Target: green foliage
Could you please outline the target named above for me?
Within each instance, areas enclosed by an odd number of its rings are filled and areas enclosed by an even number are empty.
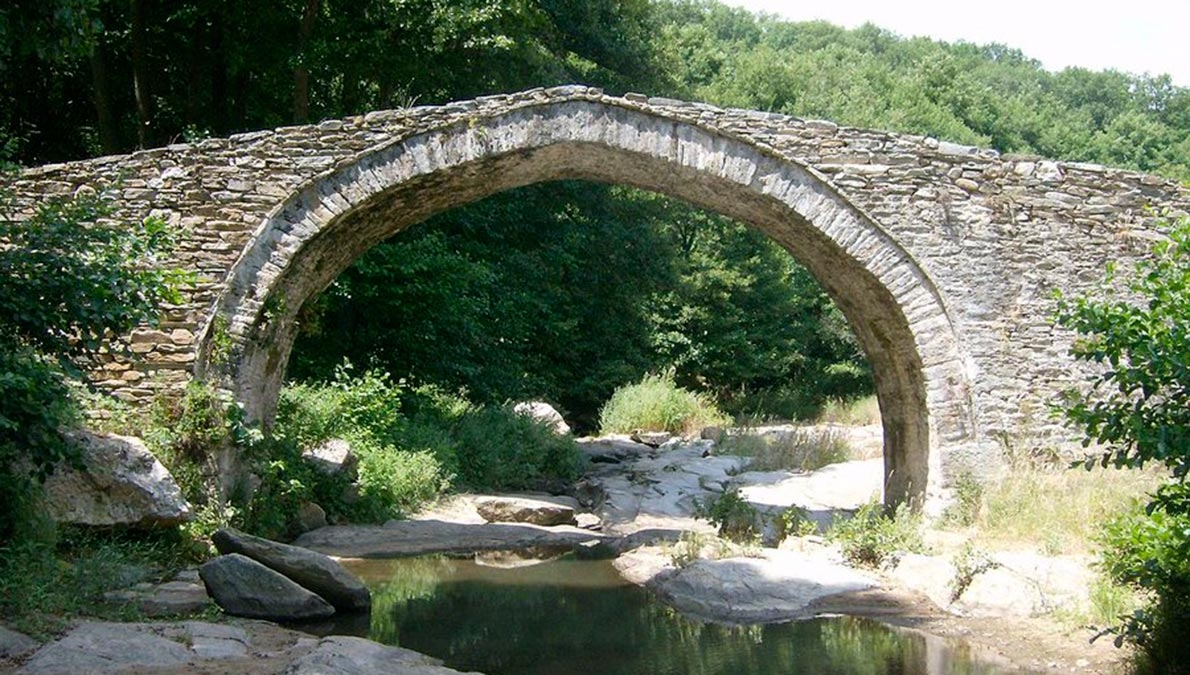
[[[1086,391],[1066,394],[1063,411],[1068,421],[1085,433],[1086,443],[1096,442],[1106,446],[1097,459],[1088,459],[1086,466],[1140,467],[1150,462],[1163,464],[1173,475],[1173,481],[1157,489],[1143,513],[1132,512],[1114,520],[1106,529],[1102,566],[1113,580],[1146,592],[1154,601],[1125,617],[1115,641],[1135,643],[1155,672],[1185,672],[1190,660],[1190,648],[1183,636],[1190,623],[1190,483],[1190,371],[1190,218],[1171,223],[1169,239],[1155,244],[1152,257],[1137,264],[1137,269],[1122,282],[1131,298],[1110,295],[1118,282],[1112,269],[1098,294],[1060,300],[1058,323],[1079,333],[1071,352],[1076,358],[1099,366]]]
[[[74,619],[83,616],[112,620],[137,619],[135,607],[127,603],[106,603],[102,597],[105,592],[128,587],[135,583],[166,577],[181,566],[183,551],[174,533],[124,533],[72,530],[61,533],[54,541],[15,541],[0,547],[0,612],[9,626],[38,638],[47,639],[61,632]]]
[[[926,548],[921,533],[921,517],[902,505],[890,515],[886,514],[879,503],[874,500],[863,506],[851,518],[837,517],[827,533],[828,538],[841,546],[844,558],[855,564],[874,567],[884,564],[900,553],[921,553]]]
[[[963,471],[955,480],[953,487],[953,501],[948,505],[943,513],[942,519],[945,524],[960,527],[967,527],[973,525],[978,519],[983,508],[984,494],[984,487],[982,482],[968,471]]]
[[[0,287],[0,488],[0,508],[15,509],[24,498],[13,491],[27,484],[13,473],[28,472],[42,480],[60,461],[75,461],[75,453],[60,433],[81,418],[70,384],[103,348],[105,335],[125,333],[137,324],[152,322],[163,302],[178,300],[178,286],[188,277],[161,267],[175,245],[162,220],[149,219],[139,224],[123,224],[107,221],[111,202],[104,196],[82,190],[72,198],[52,198],[42,201],[29,213],[21,213],[4,188],[0,190],[0,277],[6,280]],[[12,535],[15,524],[7,519],[0,526],[0,542]]]
[[[738,488],[733,488],[711,499],[696,510],[698,515],[717,527],[720,536],[737,543],[754,543],[759,540],[762,525],[760,515],[757,510],[740,495]]]
[[[621,387],[616,390],[600,412],[600,428],[602,433],[629,433],[637,430],[679,433],[692,433],[708,426],[723,425],[729,421],[708,396],[695,393],[677,386],[671,372],[658,375],[647,375],[638,383]]]
[[[1171,223],[1169,238],[1154,245],[1152,258],[1140,261],[1134,274],[1121,281],[1111,269],[1099,293],[1071,299],[1060,297],[1057,323],[1079,333],[1071,352],[1076,359],[1098,365],[1086,391],[1068,391],[1061,409],[1069,423],[1085,433],[1087,443],[1096,442],[1107,447],[1098,459],[1101,465],[1139,467],[1150,461],[1164,464],[1181,480],[1190,471],[1190,278],[1190,218]],[[1120,295],[1120,286],[1141,302],[1129,300]]]
[[[955,569],[955,574],[950,583],[950,601],[954,602],[958,600],[978,575],[999,566],[986,552],[975,547],[968,542],[952,557],[952,563]]]
[[[782,510],[773,523],[776,529],[776,541],[780,542],[789,537],[804,537],[817,534],[819,530],[817,524],[811,520],[804,509],[795,505]]]

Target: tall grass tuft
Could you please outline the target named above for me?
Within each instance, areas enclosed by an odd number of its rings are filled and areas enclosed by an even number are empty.
[[[835,429],[794,428],[790,433],[774,434],[741,433],[728,436],[719,444],[718,453],[753,458],[748,469],[760,471],[813,471],[828,465],[849,460],[852,456],[852,450],[844,435]]]

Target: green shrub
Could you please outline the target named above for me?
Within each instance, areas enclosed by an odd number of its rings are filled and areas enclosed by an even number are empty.
[[[804,537],[817,534],[819,530],[816,523],[810,519],[806,511],[795,505],[785,509],[775,518],[774,523],[776,530],[776,538],[778,542],[782,541],[790,537]]]
[[[844,558],[855,564],[877,567],[892,559],[898,552],[922,552],[925,548],[921,533],[921,517],[902,505],[891,516],[884,513],[883,506],[874,500],[861,507],[851,518],[837,517],[827,533],[828,538],[841,546]]]
[[[969,527],[975,523],[983,509],[984,491],[984,486],[970,471],[964,471],[956,478],[953,489],[953,502],[948,505],[942,515],[942,519],[945,524],[960,527]]]
[[[600,412],[601,433],[630,433],[638,430],[677,433],[693,433],[706,426],[727,425],[730,421],[709,397],[686,390],[676,385],[672,373],[657,375],[647,375],[638,383],[618,388]]]
[[[696,513],[715,525],[720,536],[737,543],[753,543],[759,540],[762,524],[758,511],[740,495],[738,488],[727,491],[698,506]]]
[[[546,424],[515,412],[508,406],[485,406],[475,408],[463,414],[452,428],[454,467],[460,483],[474,489],[521,489],[538,488],[550,482],[573,480],[581,470],[581,456],[572,437],[555,434]]]
[[[353,512],[358,518],[376,522],[405,516],[437,498],[450,488],[451,477],[445,473],[438,459],[431,452],[401,450],[388,446],[371,446],[364,444],[353,446],[359,458],[359,480],[360,502]]]

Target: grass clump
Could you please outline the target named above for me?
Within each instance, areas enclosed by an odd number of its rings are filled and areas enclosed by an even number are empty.
[[[657,375],[646,375],[640,382],[618,388],[600,412],[600,427],[602,433],[630,433],[634,431],[649,431],[688,434],[696,432],[705,427],[726,425],[731,421],[708,396],[687,390],[676,385],[671,372]]]
[[[53,541],[22,540],[9,542],[0,548],[0,615],[10,627],[39,639],[48,638],[64,629],[71,620],[82,615],[112,620],[130,620],[138,618],[135,608],[127,603],[107,603],[102,599],[105,592],[125,588],[137,582],[162,579],[181,567],[186,555],[176,531],[159,533],[103,532],[61,527]]]
[[[891,515],[887,515],[879,502],[874,500],[863,506],[850,518],[836,518],[827,532],[828,539],[839,544],[845,559],[854,564],[870,567],[879,567],[891,561],[900,553],[924,553],[925,547],[921,531],[921,517],[902,505]]]
[[[881,415],[878,401],[875,395],[871,395],[852,399],[828,399],[815,419],[816,424],[836,424],[850,426],[872,425],[881,423]]]
[[[738,433],[728,436],[720,443],[718,451],[722,454],[729,454],[753,458],[748,469],[762,471],[813,471],[828,465],[851,459],[852,449],[843,434],[834,429],[795,428],[788,433],[772,434]]]
[[[749,544],[758,542],[761,534],[762,524],[759,511],[740,495],[738,488],[733,488],[704,503],[698,505],[697,514],[706,519],[717,528],[719,536],[736,543]]]
[[[965,498],[970,505],[953,507],[960,509],[948,524],[963,527],[965,523],[976,528],[976,538],[986,546],[992,547],[1040,542],[1046,555],[1085,553],[1095,548],[1104,523],[1113,519],[1115,515],[1132,508],[1138,498],[1159,484],[1160,478],[1156,472],[1126,469],[1103,469],[1093,472],[1066,469],[1059,466],[1025,464],[1013,466],[1003,477],[984,483],[977,503],[975,487],[964,488],[962,480],[956,488],[960,502]]]

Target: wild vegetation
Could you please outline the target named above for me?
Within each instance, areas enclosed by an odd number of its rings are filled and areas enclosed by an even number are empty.
[[[304,310],[277,426],[268,438],[242,424],[237,407],[200,382],[147,415],[90,399],[87,408],[107,407],[108,423],[146,438],[179,478],[200,514],[167,555],[202,555],[204,534],[229,521],[267,535],[285,533],[299,504],[317,500],[336,518],[378,521],[406,513],[447,487],[524,488],[571,477],[577,469],[573,443],[508,410],[507,401],[543,399],[557,403],[580,430],[691,429],[736,415],[751,419],[833,416],[872,390],[870,374],[843,317],[809,275],[780,248],[743,225],[672,200],[622,187],[566,182],[524,187],[435,217],[372,249]],[[322,0],[233,3],[214,1],[17,0],[0,6],[0,157],[27,166],[404,106],[573,82],[882,128],[1069,160],[1090,161],[1190,179],[1190,92],[1164,77],[1069,69],[1055,74],[1005,45],[946,44],[865,26],[855,30],[755,16],[708,0]],[[103,193],[83,192],[24,212],[0,200],[0,503],[0,580],[35,578],[30,570],[57,570],[56,556],[85,571],[81,556],[107,549],[54,533],[34,517],[37,479],[71,454],[59,430],[79,420],[84,375],[106,336],[148,323],[187,278],[155,264],[168,257],[174,235],[160,222],[108,223]],[[1067,300],[1058,322],[1084,335],[1075,356],[1104,365],[1102,377],[1067,403],[1071,421],[1105,449],[1100,462],[1122,468],[1157,462],[1173,475],[1144,510],[1125,515],[1106,534],[1105,570],[1153,600],[1120,629],[1162,665],[1189,663],[1174,636],[1185,623],[1188,604],[1187,389],[1187,227],[1183,222],[1126,287],[1149,304],[1131,305],[1105,295]],[[1039,471],[990,488],[963,482],[954,522],[1007,534],[1011,496],[1044,484],[1055,495],[1080,480]],[[342,482],[311,470],[301,451],[333,438],[348,439],[360,456],[360,495],[346,499]],[[900,522],[871,512],[837,534],[857,559],[872,561],[904,534]],[[261,483],[254,495],[214,489],[212,451],[238,446]],[[765,445],[751,451],[787,464],[817,463],[801,450]],[[1118,506],[1080,516],[1090,530]],[[728,524],[742,509],[728,500],[716,515]],[[0,598],[35,608],[38,604],[4,587]]]

